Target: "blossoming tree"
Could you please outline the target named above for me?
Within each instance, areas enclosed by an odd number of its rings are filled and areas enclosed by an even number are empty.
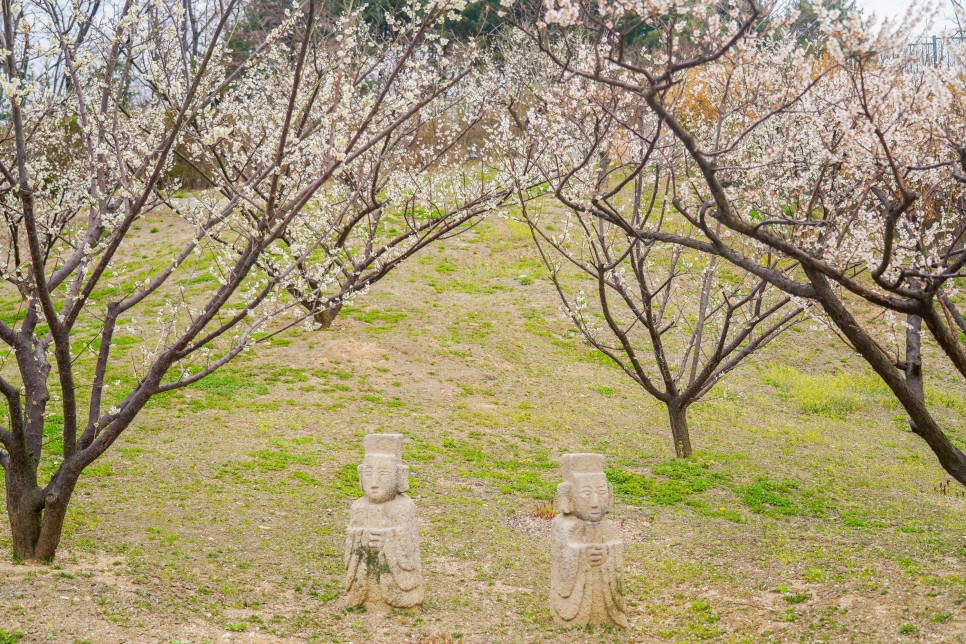
[[[773,4],[754,0],[726,5],[711,0],[688,0],[584,3],[567,0],[549,3],[536,27],[521,26],[558,65],[573,75],[634,96],[649,117],[669,130],[688,161],[678,168],[680,183],[689,186],[674,205],[708,238],[707,246],[684,235],[637,228],[632,232],[641,239],[666,241],[713,253],[779,287],[793,297],[817,302],[829,324],[880,376],[909,414],[912,429],[924,439],[949,475],[966,484],[966,462],[961,434],[941,424],[924,398],[919,374],[919,324],[923,324],[949,368],[966,378],[966,348],[955,285],[966,263],[962,193],[966,158],[962,63],[928,69],[914,68],[903,56],[903,45],[910,41],[926,8],[923,4],[902,22],[878,29],[856,13],[842,14],[814,5],[827,46],[820,52],[781,35],[784,25],[798,16],[773,12]],[[756,264],[748,246],[774,251],[797,266],[795,274]],[[680,93],[705,96],[713,118],[697,118]],[[659,37],[659,45],[646,50],[634,45],[634,37],[644,25]],[[907,350],[889,349],[891,338],[905,336]],[[880,315],[869,315],[860,309],[871,305]]]
[[[698,244],[707,244],[698,227],[675,209],[684,186],[679,186],[680,151],[658,120],[641,118],[637,102],[625,92],[576,76],[555,83],[553,70],[534,69],[510,90],[517,98],[504,102],[514,111],[505,137],[506,163],[515,167],[514,178],[531,174],[540,177],[541,190],[518,191],[518,203],[568,316],[590,344],[613,360],[647,393],[666,406],[676,455],[686,459],[692,452],[687,410],[741,363],[801,318],[802,307],[761,278],[726,265],[714,254],[636,234],[639,230],[684,235]],[[524,57],[541,58],[519,39],[503,57],[507,64],[525,67]],[[779,271],[779,261],[766,250],[753,256],[760,265]],[[545,190],[553,199],[537,201]]]
[[[262,218],[279,208],[292,208],[293,217],[276,241],[257,261],[258,268],[280,284],[319,327],[328,327],[348,299],[370,287],[400,263],[433,242],[461,232],[508,196],[486,166],[488,142],[473,136],[490,108],[488,88],[492,79],[473,70],[473,50],[454,48],[445,37],[428,33],[422,48],[409,29],[397,29],[387,45],[384,34],[374,34],[366,23],[355,18],[318,27],[304,69],[292,71],[283,53],[260,60],[257,71],[225,92],[217,110],[199,115],[186,132],[191,165],[219,190],[193,203],[209,215],[224,207],[221,200],[239,198],[248,217]],[[297,72],[305,89],[292,106],[292,122],[287,124],[277,98],[265,87],[289,85]],[[366,142],[347,155],[333,148],[333,139],[351,150],[368,131],[379,136],[377,145]],[[360,72],[390,80],[379,97]],[[276,157],[280,136],[291,136],[291,150],[281,163]],[[420,104],[417,112],[406,111],[416,100]],[[169,207],[180,208],[175,200],[168,200]],[[391,13],[384,19],[395,26]]]
[[[192,3],[190,21],[181,1],[59,4],[31,0],[3,4],[3,138],[0,153],[4,303],[12,313],[0,323],[0,340],[7,346],[0,384],[9,412],[9,426],[0,430],[0,463],[5,471],[6,503],[16,557],[49,560],[57,550],[67,509],[78,478],[128,428],[152,396],[195,383],[229,361],[371,282],[443,232],[452,232],[482,209],[489,196],[471,172],[455,171],[440,179],[447,187],[426,188],[427,175],[444,154],[435,144],[420,145],[413,136],[427,123],[450,119],[455,133],[439,139],[456,142],[465,121],[452,95],[471,72],[470,57],[448,66],[439,55],[438,28],[458,5],[445,2],[430,7],[406,6],[394,17],[392,37],[373,38],[353,12],[331,24],[312,0],[298,6],[242,61],[227,45],[239,3]],[[208,177],[213,188],[191,198],[178,198],[169,177],[175,162],[193,164]],[[150,244],[137,233],[142,222],[168,205],[177,222],[167,244]],[[401,163],[398,145],[411,145],[413,165]],[[392,179],[372,179],[390,164]]]

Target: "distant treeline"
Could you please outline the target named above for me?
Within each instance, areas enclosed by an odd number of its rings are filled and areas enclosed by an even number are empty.
[[[510,9],[502,6],[499,0],[480,0],[470,3],[461,11],[458,18],[447,22],[442,32],[452,40],[461,41],[472,38],[487,39],[514,19],[524,22],[536,19],[543,5],[542,0],[514,0]],[[263,40],[265,35],[281,22],[287,9],[291,8],[291,0],[251,0],[244,5],[241,18],[232,35],[231,48],[245,54]],[[790,0],[782,13],[795,11],[797,16],[788,26],[788,35],[806,43],[820,41],[817,15],[813,7],[813,0]],[[389,17],[399,17],[406,0],[368,0],[362,11],[363,18],[375,31],[389,37],[394,32]],[[658,45],[659,34],[655,25],[643,22],[636,25],[626,25],[633,32],[630,40],[645,48]],[[333,16],[339,16],[362,4],[355,0],[323,0],[323,10]],[[839,10],[841,18],[849,11],[856,9],[856,0],[822,0],[827,10]],[[686,15],[677,17],[677,29],[686,34],[697,17]],[[719,10],[722,16],[726,15],[734,0],[721,0]]]
[[[508,10],[500,5],[499,0],[481,0],[469,4],[461,11],[458,19],[447,21],[443,31],[445,36],[458,41],[473,38],[487,38],[504,26],[511,16],[534,15],[541,5],[541,0],[518,0],[513,10]],[[282,22],[287,10],[291,8],[291,0],[252,0],[244,5],[241,17],[231,38],[230,48],[240,53],[246,53],[263,41],[265,35]],[[388,37],[394,32],[390,21],[392,17],[399,18],[402,14],[401,9],[406,3],[402,0],[371,0],[364,5],[362,17],[375,31]],[[323,11],[334,17],[343,14],[362,4],[353,0],[323,0]]]

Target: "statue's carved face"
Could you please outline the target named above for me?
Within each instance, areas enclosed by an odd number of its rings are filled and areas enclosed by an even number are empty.
[[[379,455],[366,455],[363,461],[361,474],[363,491],[372,502],[379,503],[388,501],[396,496],[398,488],[397,465],[391,457]]]
[[[579,518],[585,521],[601,521],[609,508],[609,489],[605,474],[574,474],[572,488],[573,512]]]

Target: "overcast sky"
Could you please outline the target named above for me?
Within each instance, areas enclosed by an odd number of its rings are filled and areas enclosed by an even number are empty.
[[[864,8],[866,14],[874,13],[878,16],[887,16],[891,18],[903,17],[909,4],[909,0],[858,0],[858,5]],[[931,32],[937,33],[949,24],[943,19],[951,16],[951,3],[947,0],[924,0],[940,8],[940,15],[930,27]]]

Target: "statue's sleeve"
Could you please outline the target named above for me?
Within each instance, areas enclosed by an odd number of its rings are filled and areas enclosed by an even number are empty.
[[[358,526],[360,510],[354,507],[350,511],[350,521],[347,530],[344,545],[344,560],[346,568],[346,591],[351,590],[354,583],[357,577],[358,568],[362,557],[359,552],[362,545],[363,528]]]
[[[418,538],[418,527],[416,519],[415,505],[409,502],[399,514],[399,521],[393,528],[384,547],[384,554],[395,583],[404,591],[412,590],[421,584],[421,575],[420,556]]]
[[[554,608],[565,621],[570,621],[576,617],[581,607],[589,569],[589,563],[586,559],[586,548],[567,527],[562,521],[552,525],[551,542],[552,556],[551,591],[554,596],[552,603]]]
[[[604,599],[608,613],[613,621],[618,625],[627,626],[627,620],[623,589],[621,580],[622,570],[622,541],[618,538],[607,542],[607,558],[603,567],[605,582]]]

